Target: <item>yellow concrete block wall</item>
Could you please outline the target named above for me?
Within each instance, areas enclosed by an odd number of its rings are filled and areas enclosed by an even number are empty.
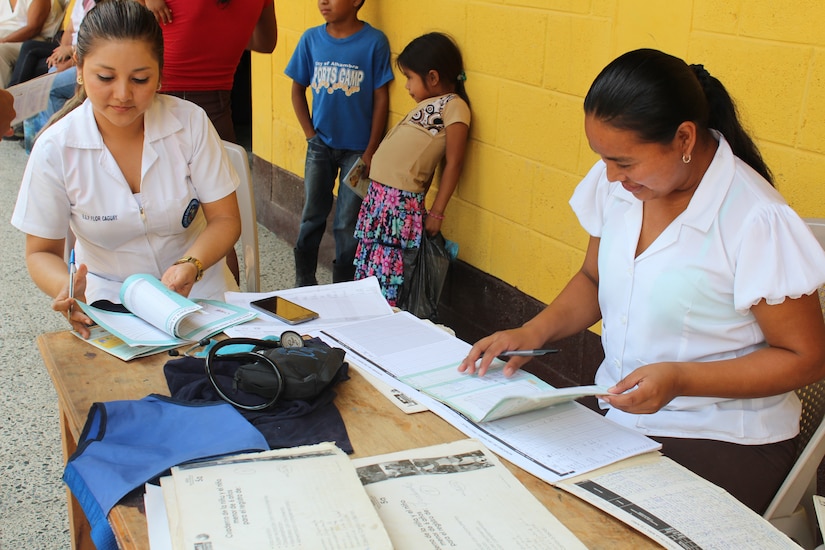
[[[737,102],[744,122],[758,143],[775,176],[777,187],[801,216],[825,218],[825,36],[819,23],[825,20],[825,2],[818,0],[781,1],[769,0],[732,1],[690,0],[669,3],[653,0],[366,0],[360,16],[386,33],[395,57],[412,38],[435,29],[454,36],[464,55],[473,116],[465,173],[447,210],[443,233],[460,244],[460,259],[548,303],[580,266],[587,237],[567,204],[574,187],[596,159],[584,136],[582,104],[587,88],[604,65],[623,52],[640,47],[654,47],[704,66],[725,84]],[[258,157],[303,177],[305,140],[291,108],[290,81],[282,72],[304,29],[323,23],[315,2],[308,0],[276,4],[280,40],[272,56],[253,55],[253,151]],[[403,77],[398,73],[390,88],[391,125],[414,106],[403,86]]]

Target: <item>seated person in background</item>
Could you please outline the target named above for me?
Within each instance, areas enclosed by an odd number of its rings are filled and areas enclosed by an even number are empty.
[[[756,146],[740,125],[733,102],[721,83],[703,68],[655,50],[637,50],[618,57],[599,74],[584,100],[585,130],[590,146],[601,158],[577,187],[570,202],[590,238],[583,265],[550,306],[519,328],[498,332],[476,342],[458,370],[483,375],[494,357],[503,351],[536,348],[587,329],[600,319],[605,357],[596,374],[596,383],[610,388],[598,403],[612,421],[640,431],[663,444],[662,453],[721,487],[758,513],[763,513],[795,461],[795,437],[799,430],[800,403],[794,391],[825,376],[825,328],[816,290],[825,280],[825,254],[803,220],[791,209],[770,183],[771,175]],[[510,375],[530,359],[512,357],[504,368]]]
[[[244,50],[271,54],[277,43],[276,19],[273,0],[204,0],[196,3],[191,0],[139,0],[151,10],[162,25],[164,37],[164,63],[161,92],[176,96],[195,103],[205,110],[222,139],[235,143],[237,140],[232,120],[231,97],[235,73]]]
[[[95,0],[78,0],[74,4],[60,42],[57,47],[53,48],[45,61],[49,72],[55,72],[59,73],[52,82],[49,97],[49,101],[46,110],[26,120],[24,126],[27,152],[30,152],[33,143],[37,135],[46,123],[75,93],[77,76],[73,54],[77,38],[77,31],[85,14],[96,5]]]
[[[57,35],[54,40],[28,40],[22,43],[12,74],[8,83],[8,88],[30,80],[48,73],[49,67],[46,61],[60,44],[59,40],[62,39],[62,30]]]
[[[32,39],[39,39],[43,40],[52,38],[59,28],[62,21],[64,6],[59,0],[7,0],[0,3],[0,87],[7,88],[23,42]]]
[[[36,285],[54,299],[52,306],[55,311],[70,312],[71,327],[87,338],[89,318],[74,304],[75,300],[117,302],[122,280],[134,273],[148,273],[157,277],[169,288],[185,296],[222,299],[225,291],[238,289],[223,259],[240,235],[241,222],[234,190],[239,183],[219,138],[204,112],[186,101],[157,94],[161,74],[163,41],[160,27],[151,12],[133,0],[114,0],[101,3],[86,14],[77,37],[78,96],[72,99],[38,138],[26,168],[11,224],[26,233],[26,259],[29,272]],[[75,233],[78,267],[73,296],[69,296],[64,247],[69,228]]]

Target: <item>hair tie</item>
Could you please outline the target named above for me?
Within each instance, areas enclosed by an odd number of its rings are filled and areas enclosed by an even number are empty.
[[[700,83],[704,84],[706,82],[711,78],[710,74],[705,68],[702,64],[693,64],[689,66],[693,71]]]
[[[457,80],[460,81],[466,81],[467,79],[467,77],[464,71],[461,71],[457,77]]]

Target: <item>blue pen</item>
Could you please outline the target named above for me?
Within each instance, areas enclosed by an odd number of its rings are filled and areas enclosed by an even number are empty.
[[[75,251],[72,247],[70,254],[68,269],[69,275],[69,297],[72,298],[74,297],[74,278],[76,271],[75,255]],[[71,315],[72,309],[71,305],[69,307],[68,314],[69,320]]]

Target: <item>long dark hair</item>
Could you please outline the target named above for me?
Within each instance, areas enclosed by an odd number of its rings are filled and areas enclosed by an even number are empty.
[[[442,33],[432,32],[418,37],[411,41],[397,57],[396,64],[400,70],[405,68],[417,74],[426,82],[426,75],[432,70],[438,72],[440,79],[454,85],[457,94],[469,105],[470,101],[465,89],[464,83],[466,79],[461,52],[455,42],[448,36]]]
[[[772,175],[756,145],[740,123],[735,103],[723,85],[701,65],[687,65],[683,60],[654,49],[639,49],[621,55],[605,67],[594,81],[585,98],[583,111],[616,128],[633,131],[643,141],[665,144],[671,142],[680,124],[686,121],[693,121],[701,131],[712,128],[722,133],[735,154],[773,185]]]
[[[161,71],[163,66],[163,40],[162,31],[151,11],[134,0],[109,0],[99,2],[84,15],[77,34],[76,54],[78,75],[82,74],[82,68],[86,57],[100,41],[137,40],[149,44]],[[50,120],[47,126],[59,120],[78,106],[87,98],[82,85],[77,85],[74,95]]]

